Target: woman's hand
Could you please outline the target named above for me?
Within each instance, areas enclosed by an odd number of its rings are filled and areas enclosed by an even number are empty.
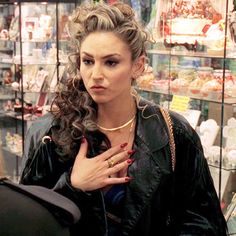
[[[73,187],[78,188],[84,191],[90,191],[102,188],[108,186],[108,185],[124,183],[130,181],[131,178],[126,176],[120,177],[110,177],[115,175],[122,170],[127,169],[129,165],[134,161],[128,157],[134,152],[132,150],[128,151],[123,149],[123,145],[113,147],[101,154],[93,158],[87,158],[87,154],[88,144],[85,138],[84,138],[79,151],[76,157],[73,167],[70,179]]]

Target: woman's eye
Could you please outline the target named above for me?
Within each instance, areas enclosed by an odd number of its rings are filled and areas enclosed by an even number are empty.
[[[118,62],[113,60],[110,60],[106,61],[106,63],[107,65],[112,67],[117,65],[118,63]]]
[[[89,65],[93,64],[93,61],[89,59],[83,59],[82,61],[85,65]]]

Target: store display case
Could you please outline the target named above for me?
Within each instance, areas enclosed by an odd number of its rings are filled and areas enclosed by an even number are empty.
[[[232,205],[233,196],[236,191],[236,85],[236,4],[234,0],[161,0],[155,1],[147,0],[145,6],[141,6],[139,1],[130,1],[138,16],[153,36],[148,52],[149,64],[144,75],[138,78],[136,86],[138,92],[148,99],[181,113],[199,134],[223,210],[226,214]],[[6,175],[17,181],[19,175],[25,135],[28,127],[34,119],[44,114],[47,110],[58,83],[65,75],[65,67],[68,55],[73,49],[69,46],[66,25],[69,15],[81,1],[75,0],[49,0],[44,2],[27,0],[8,0],[0,2],[0,130],[0,157],[3,161]]]
[[[236,189],[235,181],[236,159],[236,111],[235,107],[236,101],[236,56],[235,27],[236,23],[235,10],[236,10],[235,1],[225,0],[161,0],[155,2],[152,17],[147,27],[152,33],[154,42],[150,47],[148,54],[150,65],[143,76],[138,79],[137,84],[138,91],[149,99],[168,107],[179,112],[186,117],[200,136],[206,157],[208,161],[217,192],[222,204],[222,208],[225,213]]]
[[[17,181],[20,173],[20,166],[26,131],[33,120],[47,112],[50,102],[54,95],[55,90],[58,83],[63,77],[68,54],[71,50],[68,41],[68,35],[66,29],[66,24],[69,16],[79,2],[75,0],[67,1],[54,1],[50,0],[45,2],[37,1],[22,0],[14,1],[1,1],[0,6],[0,104],[1,150],[1,159],[3,159],[5,174],[10,178]]]

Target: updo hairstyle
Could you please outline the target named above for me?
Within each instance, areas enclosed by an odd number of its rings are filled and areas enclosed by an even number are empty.
[[[132,60],[134,61],[141,56],[146,54],[145,47],[148,40],[148,35],[136,19],[135,14],[130,6],[122,3],[117,3],[110,6],[102,3],[96,4],[81,4],[74,12],[70,18],[68,25],[68,30],[73,46],[74,53],[69,56],[68,71],[69,78],[67,80],[64,88],[57,92],[56,96],[51,106],[57,109],[51,109],[55,119],[60,121],[60,127],[52,131],[53,139],[57,145],[61,148],[60,152],[66,155],[75,156],[79,147],[78,140],[80,140],[82,136],[85,136],[91,145],[95,143],[101,149],[101,143],[106,143],[109,147],[109,141],[97,128],[95,121],[97,116],[97,106],[87,92],[81,79],[80,74],[80,57],[79,53],[81,44],[88,35],[94,32],[112,32],[127,44],[130,50],[132,56]]]

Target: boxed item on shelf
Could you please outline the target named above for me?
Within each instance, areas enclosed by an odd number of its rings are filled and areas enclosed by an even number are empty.
[[[155,79],[155,77],[153,73],[153,69],[151,67],[147,67],[143,74],[144,75],[139,76],[136,80],[136,83],[139,88],[152,89],[152,83]]]
[[[170,81],[167,79],[154,79],[156,80],[152,80],[152,87],[153,91],[163,93],[168,93],[170,85]]]
[[[176,79],[172,81],[171,80],[170,87],[170,91],[174,94],[184,94],[188,91],[189,81],[185,79],[177,78],[179,79]]]
[[[210,67],[199,67],[197,73],[197,77],[190,85],[190,93],[194,94],[198,94],[199,96],[203,95],[201,93],[201,90],[207,82],[213,79],[213,69]]]

